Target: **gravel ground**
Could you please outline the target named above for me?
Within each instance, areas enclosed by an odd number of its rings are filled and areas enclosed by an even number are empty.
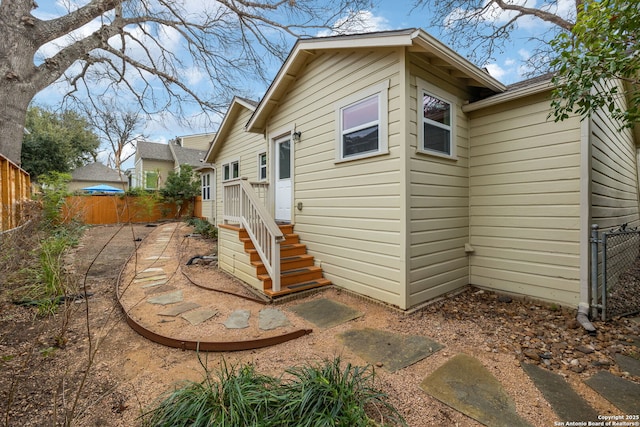
[[[0,401],[4,402],[2,418],[5,425],[13,426],[62,424],[66,416],[79,426],[134,426],[139,416],[157,396],[180,380],[201,380],[204,365],[215,370],[223,360],[232,363],[253,363],[260,372],[278,375],[287,367],[338,356],[354,364],[367,364],[334,337],[349,328],[371,327],[400,333],[425,335],[444,345],[443,349],[410,367],[391,373],[376,367],[377,386],[389,395],[410,426],[480,426],[477,422],[430,397],[419,388],[420,381],[456,354],[466,353],[475,357],[497,378],[514,399],[518,413],[535,426],[553,425],[557,420],[550,407],[520,367],[520,363],[536,363],[562,375],[599,413],[617,415],[617,411],[582,382],[601,369],[638,382],[639,378],[620,371],[614,361],[616,352],[640,358],[637,347],[630,345],[634,337],[640,335],[639,324],[627,318],[618,318],[606,323],[596,322],[598,333],[592,337],[575,322],[575,310],[508,298],[474,288],[468,288],[457,294],[433,303],[412,314],[406,314],[334,288],[304,298],[332,298],[365,313],[357,320],[326,330],[316,330],[310,335],[270,348],[232,353],[210,353],[199,358],[194,352],[166,348],[146,340],[131,330],[124,321],[115,300],[115,278],[119,269],[115,255],[133,249],[133,240],[155,230],[138,226],[129,233],[117,233],[110,243],[115,249],[112,257],[106,251],[95,264],[100,272],[91,276],[89,288],[93,295],[88,301],[77,301],[69,312],[65,346],[55,347],[53,339],[60,331],[62,316],[44,319],[34,318],[33,309],[12,305],[5,294],[0,305],[0,368]],[[114,234],[115,227],[96,227],[88,230],[72,259],[78,272],[83,272],[106,242],[105,235]],[[182,261],[175,270],[185,269],[194,281],[244,293],[240,284],[213,266],[184,266]],[[214,242],[189,237],[179,253],[181,261],[216,250]],[[292,300],[275,306],[283,310],[303,300]],[[188,229],[180,229],[179,236],[187,235]],[[139,255],[144,255],[145,247],[142,243]],[[96,349],[95,357],[89,362],[89,356]]]

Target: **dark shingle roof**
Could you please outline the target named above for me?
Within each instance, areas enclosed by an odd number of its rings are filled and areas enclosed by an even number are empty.
[[[73,170],[71,174],[74,181],[96,181],[120,183],[126,180],[125,177],[120,177],[119,173],[116,170],[112,169],[101,163],[91,163]]]
[[[141,141],[137,143],[137,150],[139,158],[146,159],[160,160],[167,161],[174,161],[171,151],[168,144],[154,143]]]
[[[180,146],[176,144],[171,144],[170,148],[174,155],[175,159],[179,165],[187,164],[194,167],[198,167],[202,166],[201,160],[205,158],[206,154],[206,151],[199,150],[186,148]]]

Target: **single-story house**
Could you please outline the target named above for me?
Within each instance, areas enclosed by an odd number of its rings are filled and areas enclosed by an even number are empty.
[[[74,169],[71,173],[72,179],[68,185],[69,192],[82,192],[83,188],[92,187],[100,185],[107,185],[121,190],[126,191],[128,187],[127,177],[116,170],[112,169],[101,163],[91,163]]]
[[[218,252],[220,267],[271,296],[330,283],[406,310],[470,284],[495,291],[573,306],[589,301],[589,235],[592,222],[604,229],[624,223],[639,225],[637,148],[638,136],[634,129],[620,129],[604,110],[582,121],[576,116],[557,123],[550,118],[551,79],[541,78],[506,86],[419,28],[394,31],[298,40],[261,101],[256,105],[237,98],[233,101],[205,159],[216,164],[217,220],[220,225]]]

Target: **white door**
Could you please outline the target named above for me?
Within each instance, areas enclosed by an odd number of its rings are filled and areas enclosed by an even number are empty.
[[[278,221],[291,222],[292,191],[292,179],[291,175],[292,169],[291,144],[291,140],[289,135],[275,140],[275,169],[275,219]]]

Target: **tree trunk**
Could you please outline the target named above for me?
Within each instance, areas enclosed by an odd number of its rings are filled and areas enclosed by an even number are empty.
[[[19,166],[21,163],[21,156],[22,142],[25,130],[26,113],[30,102],[33,98],[35,94],[24,91],[12,84],[0,84],[0,130],[0,153]]]
[[[0,24],[3,30],[3,34],[0,38],[0,153],[20,166],[22,143],[27,110],[30,102],[39,90],[47,86],[42,81],[38,82],[37,70],[33,61],[34,55],[38,48],[37,43],[34,39],[35,21],[30,12],[34,4],[32,0],[1,0],[0,5]]]

